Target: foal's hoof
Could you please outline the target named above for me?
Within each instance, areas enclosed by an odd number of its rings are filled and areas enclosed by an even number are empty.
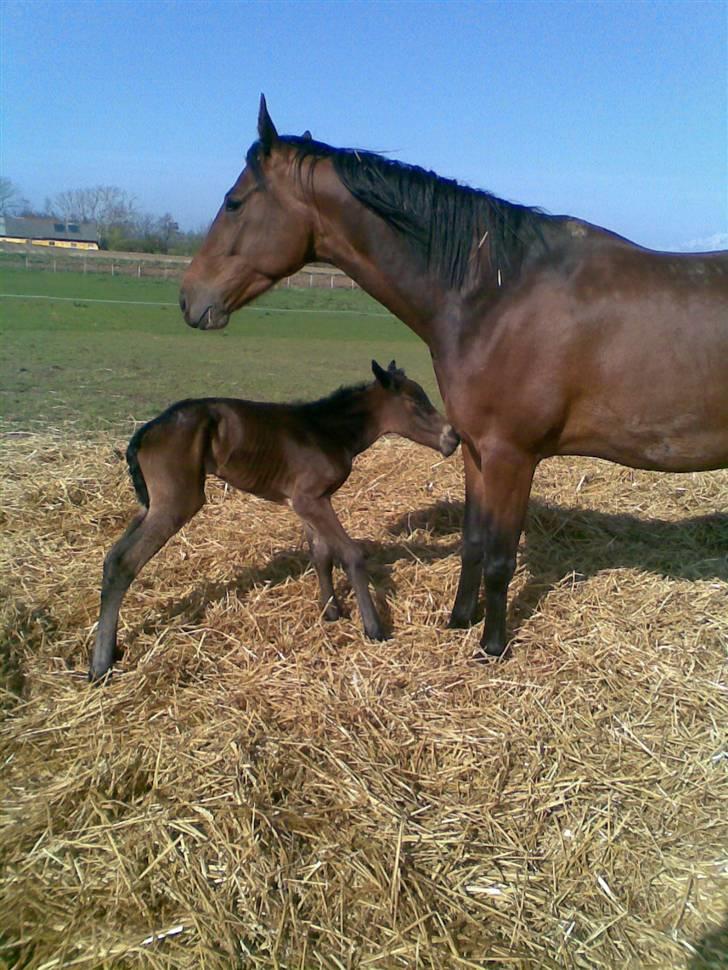
[[[323,619],[327,622],[333,622],[339,620],[343,615],[340,607],[336,604],[331,603],[326,606],[323,612]]]

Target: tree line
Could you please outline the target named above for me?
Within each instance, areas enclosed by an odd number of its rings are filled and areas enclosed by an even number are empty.
[[[8,178],[0,177],[0,214],[33,218],[46,218],[64,222],[95,223],[100,237],[99,248],[111,251],[189,255],[196,251],[205,235],[206,227],[195,231],[182,231],[170,212],[159,216],[140,211],[134,196],[117,186],[98,186],[64,191],[46,199],[43,208],[35,208],[24,197],[21,190]]]

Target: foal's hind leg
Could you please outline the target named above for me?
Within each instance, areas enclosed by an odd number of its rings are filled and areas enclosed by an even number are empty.
[[[308,526],[321,536],[343,565],[352,584],[362,618],[365,633],[370,639],[377,640],[386,639],[380,618],[371,597],[362,549],[348,535],[339,521],[330,503],[329,498],[325,496],[317,497],[300,494],[293,497],[292,505],[294,509]]]
[[[118,618],[122,601],[127,590],[142,568],[182,527],[204,505],[204,493],[200,488],[200,494],[194,494],[174,508],[162,503],[160,508],[156,509],[153,498],[149,510],[140,513],[120,539],[107,554],[104,564],[100,615],[89,676],[90,681],[97,681],[104,677],[113,665],[116,649]]]
[[[320,590],[320,598],[324,619],[328,621],[338,620],[343,613],[334,591],[332,571],[333,567],[333,555],[328,544],[321,534],[304,521],[304,527],[310,548],[312,560],[317,574]]]

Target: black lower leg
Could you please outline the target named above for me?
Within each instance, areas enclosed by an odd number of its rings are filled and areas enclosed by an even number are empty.
[[[501,656],[506,649],[507,641],[506,629],[508,588],[515,570],[516,560],[516,551],[519,533],[515,535],[492,529],[487,539],[484,572],[486,610],[483,635],[481,641],[481,649],[489,656]]]
[[[477,457],[468,446],[464,446],[463,455],[465,478],[465,503],[463,523],[463,541],[461,555],[461,568],[456,595],[449,623],[450,628],[460,628],[469,626],[475,622],[478,600],[483,574],[483,560],[485,536],[483,514],[482,487],[482,475],[477,463]]]
[[[448,625],[452,628],[462,628],[470,626],[475,620],[478,600],[483,572],[483,543],[481,533],[464,535],[461,559],[461,570],[454,604]]]

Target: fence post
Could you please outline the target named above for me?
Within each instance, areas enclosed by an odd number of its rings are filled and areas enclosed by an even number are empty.
[[[311,273],[309,273],[309,288],[312,288],[313,286],[313,274]]]
[[[112,259],[111,268],[111,272],[112,278],[115,274],[115,265]]]
[[[141,277],[141,263],[138,263],[138,274],[137,272],[138,277]]]
[[[83,271],[85,275],[87,271],[87,260],[85,256],[83,259]]]

